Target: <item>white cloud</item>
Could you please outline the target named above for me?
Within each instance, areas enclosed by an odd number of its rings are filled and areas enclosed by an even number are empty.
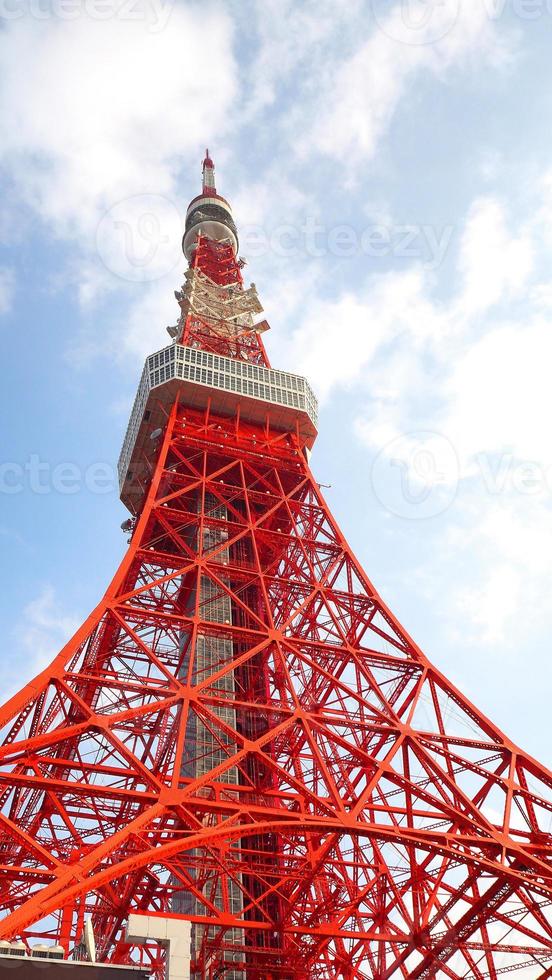
[[[255,56],[247,70],[250,82],[244,98],[243,118],[251,119],[274,104],[279,94],[288,84],[293,73],[301,71],[306,95],[309,95],[309,83],[316,90],[336,57],[335,42],[339,38],[339,54],[341,58],[348,42],[350,30],[355,37],[359,27],[366,19],[365,7],[361,0],[350,0],[345,4],[337,4],[332,0],[305,0],[300,5],[292,0],[254,0],[240,6],[238,12],[242,17],[242,30],[248,30],[254,22],[256,35]],[[295,116],[294,109],[290,108],[290,118]]]
[[[98,219],[109,205],[135,194],[152,193],[174,196],[179,168],[213,133],[226,133],[229,111],[237,91],[237,73],[232,51],[232,25],[220,7],[174,5],[167,29],[151,34],[143,22],[113,18],[107,23],[86,16],[73,20],[23,18],[7,22],[0,36],[0,68],[3,80],[0,102],[0,157],[23,197],[58,234],[81,236],[92,246]]]
[[[468,628],[461,633],[464,641],[483,646],[502,644],[517,615],[521,584],[520,577],[512,567],[496,566],[478,573],[479,584],[466,586],[460,589],[456,595],[453,614],[459,624],[468,623]]]
[[[51,585],[45,585],[36,597],[25,606],[19,618],[19,623],[13,632],[17,655],[13,660],[14,668],[13,677],[8,678],[8,683],[14,688],[5,696],[9,696],[16,690],[20,689],[22,677],[30,679],[50,663],[77,628],[80,622],[74,615],[67,612],[57,598]]]
[[[133,352],[143,356],[145,349],[163,344],[163,309],[168,310],[175,282],[165,281],[166,293],[162,299],[158,281],[181,261],[180,241],[185,203],[178,195],[178,172],[192,162],[199,175],[199,151],[215,134],[220,144],[232,124],[232,108],[238,92],[238,73],[233,51],[233,26],[231,18],[219,5],[176,5],[164,30],[152,33],[145,22],[112,17],[108,22],[84,16],[71,20],[26,17],[6,22],[0,36],[0,164],[9,176],[20,200],[46,223],[51,233],[74,243],[73,253],[65,268],[55,275],[53,285],[76,285],[82,305],[88,306],[112,290],[126,293],[131,311],[118,327],[116,339],[105,330],[100,340],[107,354]],[[98,339],[78,335],[72,350],[80,349],[81,357],[100,350]],[[8,280],[0,278],[0,313],[9,301]],[[140,280],[152,283],[151,287],[135,287]]]
[[[440,536],[439,555],[431,555],[435,590],[438,581],[447,581],[447,592],[444,596],[444,611],[452,634],[463,643],[494,649],[504,657],[510,656],[512,651],[535,637],[544,627],[548,632],[552,626],[552,613],[549,602],[549,583],[552,572],[552,557],[549,546],[552,530],[552,516],[547,501],[523,495],[485,493],[479,484],[474,483],[463,495],[462,507],[450,516],[448,526]],[[450,566],[450,554],[455,556],[454,567]]]
[[[119,289],[128,306],[115,335],[101,334],[103,349],[139,357],[164,343],[164,325],[174,322],[177,311],[171,292],[178,283],[178,270],[156,249],[151,268],[157,277],[145,284],[124,277],[115,225],[101,256],[96,253],[98,227],[113,204],[126,202],[116,216],[119,233],[126,223],[142,234],[136,195],[160,195],[182,214],[187,200],[177,198],[178,170],[197,165],[197,151],[216,134],[217,143],[234,137],[238,122],[268,113],[287,84],[295,93],[274,121],[292,152],[347,162],[344,178],[354,180],[378,148],[398,108],[421,77],[446,80],[468,64],[497,66],[509,54],[503,31],[485,15],[484,4],[462,3],[460,18],[435,43],[409,44],[400,39],[399,7],[395,3],[379,25],[367,15],[365,4],[269,2],[248,4],[237,23],[254,10],[257,22],[245,25],[258,41],[241,89],[232,21],[222,5],[175,5],[167,29],[152,35],[142,23],[22,19],[7,23],[0,35],[0,161],[22,199],[56,234],[77,243],[69,272],[78,284],[82,303],[90,304],[110,288]],[[356,388],[370,404],[357,429],[370,446],[380,448],[402,432],[428,428],[428,417],[445,431],[460,450],[464,474],[473,477],[476,454],[509,448],[518,454],[544,460],[550,407],[545,369],[551,357],[547,318],[552,299],[547,283],[535,281],[536,234],[545,235],[552,193],[544,194],[534,220],[513,233],[506,206],[496,198],[478,198],[467,216],[458,258],[458,291],[448,302],[435,300],[433,276],[420,265],[365,280],[355,292],[319,291],[315,265],[301,262],[270,280],[262,266],[275,268],[274,255],[254,264],[269,317],[272,309],[279,319],[278,358],[309,376],[323,399],[339,387]],[[275,169],[234,196],[237,215],[257,224],[309,207],[309,165],[284,180]],[[47,658],[58,645],[66,618],[48,589],[28,608],[28,623],[19,643]],[[450,530],[470,528],[474,560],[501,549],[505,523],[458,512]],[[494,607],[515,608],[524,592],[510,572],[494,578],[484,564],[478,590]],[[530,292],[535,306],[520,324],[503,304]],[[464,592],[462,608],[478,626],[477,597]],[[98,333],[80,339],[81,353],[98,350]],[[446,20],[457,0],[446,0],[434,8]],[[285,341],[281,320],[294,315],[296,324]],[[546,531],[545,512],[536,507],[532,515]],[[527,571],[519,555],[503,558]],[[521,506],[513,499],[510,522]]]
[[[219,5],[174,5],[166,29],[151,33],[143,21],[78,19],[73,20],[23,18],[8,22],[0,37],[0,70],[4,79],[0,101],[0,161],[11,177],[19,195],[58,235],[74,241],[77,247],[64,274],[77,288],[82,305],[89,306],[113,289],[127,294],[129,309],[114,338],[104,333],[104,350],[143,353],[163,343],[163,335],[154,333],[176,284],[180,229],[176,226],[186,203],[176,192],[179,170],[197,164],[197,150],[216,136],[217,149],[237,133],[240,124],[257,120],[293,80],[295,96],[275,123],[296,152],[314,151],[351,159],[371,154],[419,67],[439,74],[473,56],[489,58],[505,48],[495,26],[475,12],[463,10],[459,23],[438,45],[403,45],[382,31],[360,0],[338,7],[329,0],[297,6],[289,0],[250,3],[229,13]],[[305,211],[308,203],[308,173],[286,180],[274,171],[235,195],[236,215],[268,227],[267,218]],[[256,35],[255,54],[246,64],[241,88],[236,43],[245,31]],[[88,337],[76,338],[83,357],[98,348]],[[313,367],[323,389],[329,382],[323,376],[323,355]],[[151,286],[131,290],[129,280],[150,280]],[[384,23],[395,30],[398,7]],[[151,207],[151,194],[166,205]]]
[[[483,335],[458,357],[441,393],[446,405],[438,423],[451,437],[466,461],[483,452],[511,452],[520,460],[550,463],[552,451],[549,436],[549,420],[552,414],[552,387],[550,383],[550,365],[552,361],[552,323],[544,318],[527,316],[528,323],[507,322]]]
[[[356,168],[362,161],[372,158],[402,99],[407,96],[415,76],[421,71],[428,71],[438,78],[444,78],[448,72],[469,62],[478,64],[483,56],[488,66],[497,66],[509,57],[509,42],[488,16],[484,4],[444,0],[443,4],[431,4],[431,15],[420,30],[413,33],[404,20],[404,5],[395,4],[373,24],[369,35],[352,56],[328,74],[316,118],[303,144],[347,163],[346,178],[353,179]],[[361,33],[366,33],[367,19],[358,26]]]
[[[315,300],[310,304],[303,304],[303,320],[292,336],[288,358],[300,372],[308,375],[321,399],[326,398],[336,386],[348,386],[366,380],[366,369],[377,354],[399,336],[407,334],[415,346],[431,336],[438,336],[443,327],[441,313],[424,294],[425,284],[423,269],[414,267],[405,273],[393,273],[371,279],[360,295],[347,294],[330,301]],[[370,379],[372,397],[380,397],[387,402],[399,394],[401,381],[398,361],[394,362],[391,354],[385,375]]]
[[[533,266],[533,247],[529,230],[515,236],[508,229],[504,207],[501,202],[491,197],[478,199],[472,206],[462,238],[459,265],[459,271],[463,279],[461,302],[461,313],[465,316],[471,316],[484,311],[499,301],[519,295],[525,287]]]
[[[141,357],[147,352],[166,346],[170,341],[165,328],[176,323],[180,311],[173,294],[175,286],[180,285],[181,277],[175,272],[151,285],[145,290],[142,299],[134,303],[130,309],[122,339],[122,351]]]
[[[441,433],[457,455],[460,466],[447,469],[443,491],[448,509],[430,511],[441,515],[438,536],[425,538],[428,572],[436,585],[446,577],[450,586],[442,605],[451,622],[460,623],[465,641],[493,646],[514,643],[552,618],[546,594],[552,567],[548,544],[551,536],[552,449],[550,444],[552,336],[551,299],[545,272],[542,278],[534,258],[543,246],[542,210],[547,191],[540,188],[529,221],[518,231],[505,203],[495,197],[479,198],[468,211],[457,256],[457,289],[447,301],[434,299],[434,277],[416,263],[406,272],[371,277],[358,293],[308,305],[291,341],[291,361],[314,380],[315,388],[326,399],[338,388],[352,388],[365,405],[356,421],[357,434],[374,454],[375,465],[387,451],[397,456],[397,440],[402,437],[410,461],[427,456],[428,432]],[[395,505],[400,486],[388,488],[391,513],[404,514]],[[450,555],[462,556],[462,562],[451,571]],[[387,492],[385,481],[377,492],[381,501]],[[413,485],[418,474],[412,470],[407,480]],[[444,470],[436,457],[434,472]],[[402,478],[396,466],[394,479]]]
[[[415,399],[430,383],[432,424],[451,439],[466,466],[477,453],[488,451],[511,451],[526,459],[548,459],[547,421],[552,411],[552,391],[548,382],[552,350],[552,334],[547,317],[546,283],[537,282],[533,259],[540,233],[537,223],[530,224],[519,234],[514,233],[506,206],[494,198],[480,198],[469,208],[460,244],[457,266],[458,289],[447,302],[433,298],[435,279],[420,263],[413,264],[407,271],[369,277],[359,293],[303,305],[303,316],[291,339],[291,360],[310,376],[322,397],[327,397],[338,387],[361,386],[375,360],[385,352],[384,372],[371,370],[368,391],[371,401],[371,440],[375,437],[380,412],[400,433],[415,417]],[[512,316],[511,299],[524,295],[534,298],[535,308],[525,305],[520,323]]]

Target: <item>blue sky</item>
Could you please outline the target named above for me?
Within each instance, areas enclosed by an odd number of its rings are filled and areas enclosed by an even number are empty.
[[[307,374],[321,399],[321,424],[312,464],[334,513],[372,580],[425,652],[517,742],[549,764],[552,536],[552,364],[552,170],[550,58],[552,3],[544,0],[406,0],[402,3],[257,0],[217,3],[145,0],[2,0],[0,7],[0,332],[3,354],[0,514],[4,688],[11,691],[39,670],[100,597],[125,548],[114,470],[144,356],[169,342],[164,327],[177,319],[173,292],[182,281],[181,228],[187,201],[198,192],[202,151],[208,144],[217,165],[217,186],[233,203],[249,277],[256,283],[272,329],[266,340],[273,365]]]

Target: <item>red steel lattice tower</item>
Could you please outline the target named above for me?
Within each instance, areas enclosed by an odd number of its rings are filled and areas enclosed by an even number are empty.
[[[192,922],[192,977],[227,980],[487,978],[517,971],[523,978],[552,977],[552,774],[514,745],[431,664],[395,619],[359,565],[327,507],[307,462],[316,433],[316,401],[305,379],[270,367],[260,335],[267,329],[254,286],[244,287],[231,208],[215,189],[214,166],[206,154],[202,194],[188,208],[183,248],[190,265],[177,298],[181,313],[169,346],[147,358],[120,460],[121,497],[131,512],[129,549],[102,601],[54,661],[1,710],[0,939],[60,942],[70,956],[91,917],[100,959],[116,964],[139,958],[161,978],[164,952],[154,943],[139,947],[126,943],[125,923],[131,910],[180,917]]]

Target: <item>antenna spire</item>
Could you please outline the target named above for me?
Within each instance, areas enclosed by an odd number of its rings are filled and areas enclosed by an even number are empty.
[[[207,147],[205,157],[203,161],[202,170],[203,179],[202,188],[202,193],[207,195],[216,193],[214,172],[215,173],[214,163],[209,154],[209,151]]]

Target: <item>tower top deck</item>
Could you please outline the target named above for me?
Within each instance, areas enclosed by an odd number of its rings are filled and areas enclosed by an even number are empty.
[[[147,358],[119,460],[120,498],[133,514],[137,514],[142,506],[155,449],[155,437],[176,397],[183,407],[260,426],[267,431],[290,433],[300,450],[310,451],[317,434],[317,400],[307,380],[297,375],[271,368],[260,336],[269,328],[266,320],[256,320],[263,311],[254,283],[245,287],[242,276],[243,261],[238,258],[238,235],[230,204],[216,192],[214,163],[207,149],[202,166],[202,193],[192,200],[187,210],[183,249],[188,265],[181,288],[174,293],[181,311],[176,325],[166,328],[174,344],[153,353]]]

